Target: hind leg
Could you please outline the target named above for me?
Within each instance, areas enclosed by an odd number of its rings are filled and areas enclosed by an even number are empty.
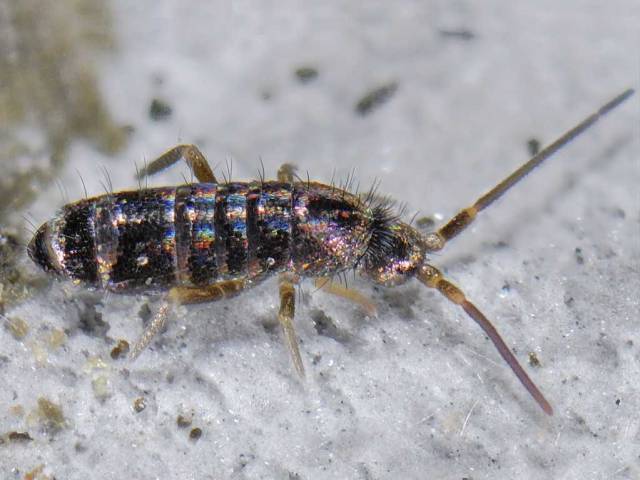
[[[219,282],[203,287],[175,287],[169,291],[156,314],[132,349],[130,356],[133,359],[137,358],[146,348],[155,337],[162,329],[166,323],[167,318],[171,310],[174,305],[201,303],[210,302],[233,296],[241,292],[245,286],[245,280],[232,280]]]
[[[218,183],[216,178],[211,169],[206,158],[198,148],[192,144],[182,144],[172,148],[160,156],[136,174],[139,179],[155,174],[175,164],[180,160],[184,160],[200,183]]]

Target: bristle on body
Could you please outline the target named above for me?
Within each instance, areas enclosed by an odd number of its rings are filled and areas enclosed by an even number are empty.
[[[396,210],[394,201],[387,197],[374,197],[370,206],[372,218],[370,229],[371,229],[371,235],[365,255],[367,263],[373,264],[377,264],[384,261],[390,255],[394,248],[394,238],[393,225],[399,221],[399,215]]]

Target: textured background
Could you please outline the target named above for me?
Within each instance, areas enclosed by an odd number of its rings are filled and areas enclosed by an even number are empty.
[[[26,320],[31,330],[19,340],[0,328],[0,433],[29,431],[32,441],[0,443],[1,478],[19,478],[40,465],[40,478],[201,478],[356,479],[421,478],[631,479],[640,477],[639,361],[640,222],[639,101],[637,96],[568,147],[483,215],[475,226],[433,259],[491,319],[557,410],[551,419],[540,412],[478,328],[455,308],[414,282],[396,290],[375,289],[358,279],[351,283],[378,302],[378,316],[370,319],[353,306],[304,285],[296,324],[308,377],[304,385],[296,378],[276,324],[277,288],[272,280],[237,298],[217,304],[181,308],[163,336],[134,363],[108,356],[118,339],[134,340],[141,333],[145,297],[94,296],[68,284],[55,283],[6,314]],[[625,88],[638,85],[639,6],[636,1],[506,2],[431,1],[419,2],[324,2],[304,7],[294,1],[228,2],[112,1],[115,49],[94,59],[104,100],[117,122],[133,126],[127,148],[114,158],[99,152],[88,141],[75,141],[59,178],[71,200],[83,196],[77,168],[91,194],[101,194],[105,166],[115,190],[135,188],[134,167],[179,142],[197,142],[220,173],[231,157],[235,179],[253,178],[262,160],[269,177],[286,161],[320,181],[346,177],[353,168],[363,187],[380,178],[381,191],[407,205],[407,211],[446,219],[527,159],[529,138],[548,142]],[[355,103],[372,88],[397,81],[397,90],[385,104],[364,117],[354,112]],[[37,223],[44,221],[64,202],[55,186],[41,193],[28,210]],[[172,106],[172,114],[161,122],[149,119],[149,104],[158,97]],[[154,185],[181,183],[188,172],[181,166],[152,179]],[[37,407],[40,396],[60,406],[65,421],[57,422]],[[302,84],[293,72],[304,65],[316,68],[318,77]],[[536,352],[540,367],[528,365],[528,352]],[[147,408],[135,413],[134,401],[142,396]],[[193,420],[187,429],[177,425],[179,415]],[[193,427],[202,428],[200,440],[188,439]]]

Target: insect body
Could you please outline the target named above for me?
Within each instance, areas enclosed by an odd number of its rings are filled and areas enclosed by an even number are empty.
[[[132,352],[136,357],[163,326],[172,305],[213,301],[239,293],[273,275],[278,273],[281,300],[279,319],[297,371],[302,375],[304,370],[293,325],[295,292],[294,285],[301,277],[326,278],[319,283],[329,291],[369,307],[371,303],[358,293],[332,283],[330,277],[354,268],[376,283],[393,287],[415,277],[427,287],[436,289],[452,302],[460,306],[484,330],[521,382],[545,412],[551,414],[551,406],[521,367],[494,327],[475,305],[435,267],[427,263],[427,253],[437,251],[469,225],[477,215],[544,160],[633,93],[627,90],[544,149],[469,207],[462,210],[436,232],[425,236],[392,214],[387,202],[376,200],[374,195],[363,198],[336,187],[315,182],[295,182],[290,169],[282,168],[278,173],[278,180],[246,183],[218,183],[205,158],[194,145],[179,145],[152,162],[140,176],[151,175],[184,158],[201,183],[114,193],[83,200],[64,206],[57,216],[40,227],[28,247],[29,257],[46,270],[92,287],[124,293],[138,291],[165,292],[164,302]]]
[[[203,183],[120,192],[88,199],[65,206],[55,219],[43,225],[34,238],[31,256],[43,267],[98,288],[120,292],[165,290],[174,287],[203,287],[222,281],[238,281],[257,282],[270,274],[286,271],[305,276],[322,276],[353,268],[368,251],[372,235],[377,234],[375,224],[383,224],[388,220],[375,209],[363,209],[359,198],[323,184],[272,182],[253,183]]]

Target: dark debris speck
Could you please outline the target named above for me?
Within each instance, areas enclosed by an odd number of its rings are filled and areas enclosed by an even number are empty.
[[[151,319],[152,315],[152,311],[148,302],[141,305],[139,312],[138,310],[138,316],[142,319],[143,325],[147,325],[148,321]]]
[[[151,103],[149,109],[149,115],[152,120],[157,121],[163,120],[169,118],[172,113],[172,109],[170,105],[166,102],[158,98],[154,98]]]
[[[362,116],[368,115],[390,99],[398,89],[398,82],[390,82],[390,83],[374,88],[369,91],[356,103],[355,108],[356,113]]]
[[[308,83],[317,78],[318,76],[318,71],[316,68],[308,66],[303,66],[296,69],[294,73],[297,79],[302,83]]]
[[[101,304],[100,300],[95,297],[95,295],[89,294],[85,295],[82,295],[77,298],[78,313],[79,327],[82,332],[90,336],[99,337],[105,337],[110,325],[103,321],[101,312],[97,311],[96,306]]]
[[[9,441],[17,443],[23,443],[28,442],[33,440],[33,439],[29,434],[28,432],[21,432],[13,431],[8,434],[8,437]]]
[[[539,367],[541,364],[535,352],[529,352],[528,357],[529,364],[533,367]]]
[[[445,38],[450,38],[459,39],[465,41],[470,41],[475,39],[476,37],[475,33],[470,30],[462,28],[463,29],[439,29],[439,35]]]
[[[143,411],[146,407],[146,401],[144,397],[139,397],[134,400],[133,404],[133,408],[136,413],[139,413]]]
[[[184,415],[179,415],[176,419],[176,423],[179,429],[180,428],[186,428],[192,425],[192,418],[188,416]]]
[[[189,439],[193,441],[196,441],[200,439],[203,433],[201,429],[197,427],[194,427],[189,433]]]
[[[74,450],[78,453],[83,453],[87,451],[88,449],[88,447],[84,444],[80,442],[76,442],[74,446]]]
[[[115,360],[124,357],[129,352],[130,348],[129,343],[125,340],[120,339],[116,346],[111,350],[110,354],[111,358]]]
[[[541,142],[537,138],[533,137],[527,141],[527,148],[529,155],[534,156],[540,151],[541,147]]]
[[[323,310],[317,309],[311,309],[310,314],[311,318],[314,323],[314,326],[318,334],[324,336],[331,338],[342,343],[346,342],[350,339],[350,335],[337,326],[332,318],[326,314]]]

